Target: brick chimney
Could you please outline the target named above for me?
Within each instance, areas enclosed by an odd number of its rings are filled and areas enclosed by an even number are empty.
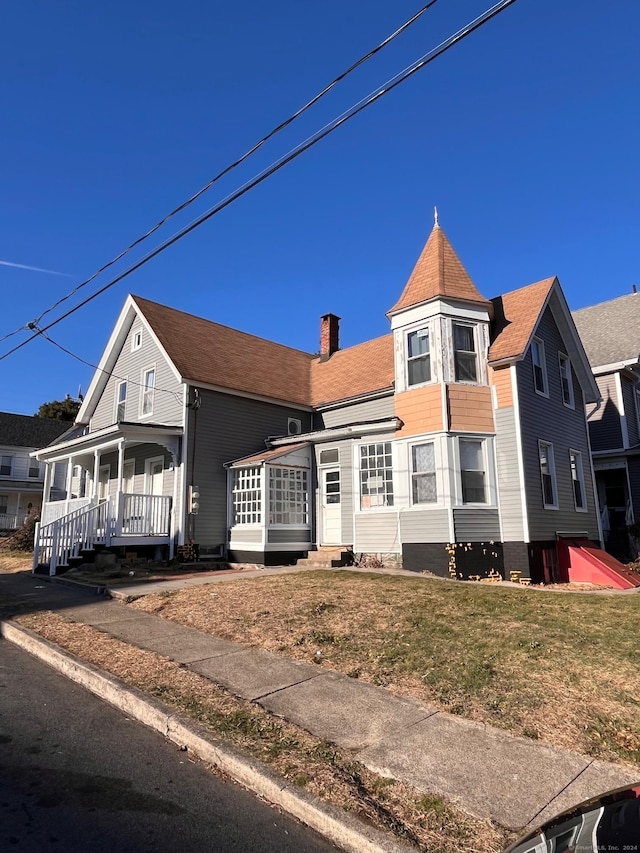
[[[339,349],[339,324],[340,318],[330,312],[321,316],[320,345],[320,352],[321,360],[325,360],[331,357],[331,355]]]

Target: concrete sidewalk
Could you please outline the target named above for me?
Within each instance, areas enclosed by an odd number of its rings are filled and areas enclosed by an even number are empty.
[[[640,773],[546,745],[456,717],[410,698],[399,698],[384,690],[315,665],[299,663],[259,649],[249,648],[130,608],[125,604],[23,574],[0,576],[0,590],[34,609],[53,609],[68,618],[93,627],[131,645],[166,656],[245,699],[251,701],[324,739],[354,751],[354,757],[376,773],[410,783],[418,790],[443,795],[474,816],[493,819],[509,829],[518,830],[538,824],[582,800],[618,786],[637,783]]]

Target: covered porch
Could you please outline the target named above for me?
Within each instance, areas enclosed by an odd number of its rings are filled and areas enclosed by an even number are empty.
[[[51,575],[70,565],[68,561],[98,547],[167,546],[169,559],[173,557],[176,530],[174,509],[179,500],[182,429],[178,427],[121,423],[41,450],[34,455],[46,464],[41,519],[36,532],[34,552],[34,570],[47,566]]]

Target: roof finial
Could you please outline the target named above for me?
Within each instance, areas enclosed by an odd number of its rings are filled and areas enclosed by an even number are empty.
[[[439,228],[439,222],[437,206],[434,206],[434,228]]]

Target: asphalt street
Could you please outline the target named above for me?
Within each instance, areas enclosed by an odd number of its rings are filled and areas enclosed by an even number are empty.
[[[276,811],[232,782],[216,776],[159,735],[128,718],[24,652],[0,638],[0,850],[39,853],[43,851],[113,853],[149,851],[183,853],[206,851],[266,853],[328,853],[337,849],[309,829]]]

